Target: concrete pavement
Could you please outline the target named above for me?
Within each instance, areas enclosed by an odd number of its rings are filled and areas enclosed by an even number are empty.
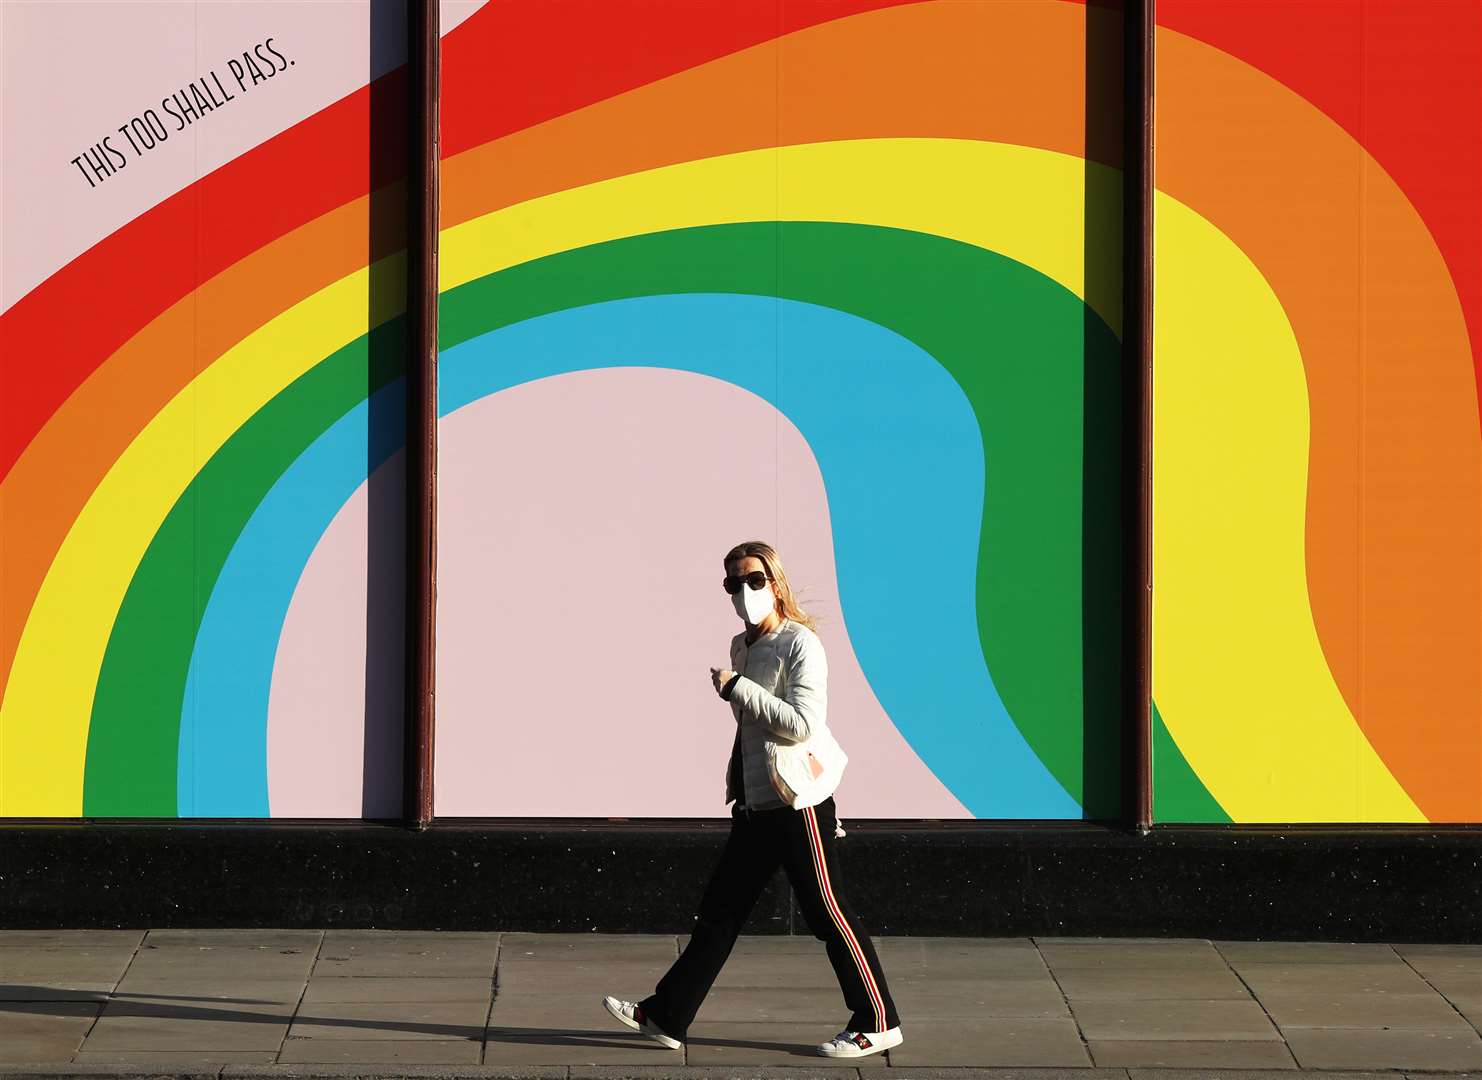
[[[837,1065],[808,1051],[840,1028],[847,1016],[821,944],[808,937],[743,936],[681,1050],[667,1051],[616,1025],[599,1006],[603,993],[641,998],[685,941],[672,935],[564,935],[330,930],[127,930],[123,931],[0,931],[0,1066],[145,1066],[153,1074],[242,1066],[361,1066],[354,1075],[410,1075],[410,1066],[449,1066],[436,1075],[545,1075],[576,1080],[606,1076],[763,1076],[782,1066],[838,1077],[840,1069],[930,1076],[937,1068],[1011,1070],[1015,1076],[1091,1075],[1134,1080],[1143,1068],[1173,1080],[1176,1070],[1320,1070],[1482,1073],[1482,946],[1226,942],[1197,940],[877,938],[877,945],[902,1017],[906,1043],[885,1055]]]

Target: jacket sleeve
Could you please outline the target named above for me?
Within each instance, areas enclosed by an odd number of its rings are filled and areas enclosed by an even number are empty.
[[[739,703],[743,716],[760,725],[776,739],[794,743],[804,741],[825,723],[827,668],[823,645],[810,635],[800,635],[785,662],[787,666],[786,686],[780,698],[746,676],[738,677],[731,688],[731,700]]]

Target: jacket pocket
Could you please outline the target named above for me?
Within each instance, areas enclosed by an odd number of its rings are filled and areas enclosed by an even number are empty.
[[[779,747],[777,754],[778,762],[778,773],[791,792],[796,796],[808,795],[817,791],[821,782],[826,782],[828,771],[824,758],[814,752],[816,748],[811,741],[803,744],[790,744]]]
[[[776,793],[785,802],[790,805],[796,800],[797,792],[786,774],[791,771],[784,759],[785,751],[781,751],[775,744],[768,742],[766,754],[769,778]]]

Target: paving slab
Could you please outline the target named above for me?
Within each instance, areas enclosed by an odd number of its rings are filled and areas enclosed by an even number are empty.
[[[1307,1069],[1374,1069],[1473,1070],[1482,1069],[1482,1038],[1475,1033],[1418,1031],[1409,1029],[1293,1028],[1282,1031],[1300,1067]]]
[[[314,952],[318,947],[326,931],[310,929],[151,929],[144,939],[144,945],[157,948],[174,947],[206,948],[250,948],[276,951],[286,949]]]
[[[82,1045],[84,1037],[93,1025],[102,1005],[82,1002],[60,1003],[8,1003],[0,1008],[0,1062],[21,1063],[67,1061]]]
[[[506,1065],[537,1065],[656,1064],[670,1069],[683,1065],[684,1057],[682,1050],[669,1050],[635,1033],[622,1033],[590,1026],[583,1028],[546,1027],[513,1028],[490,1024],[485,1041],[483,1060],[485,1064]]]
[[[935,970],[926,965],[902,964],[882,959],[887,979],[891,984],[946,982],[950,983],[989,982],[1014,987],[1034,985],[1055,985],[1053,973],[1042,964],[1036,968],[1025,967],[1021,969],[974,969],[970,967]]]
[[[1059,994],[1059,987],[1049,971],[1043,970],[1037,974],[1021,973],[1006,975],[995,973],[975,973],[968,971],[951,971],[936,973],[926,970],[892,964],[888,961],[883,961],[885,980],[893,994],[904,994],[914,992],[959,992],[975,989],[996,989],[1006,993],[1034,994],[1048,992]],[[827,985],[837,985],[837,980],[832,978]]]
[[[1261,1004],[1276,1023],[1284,1029],[1291,1027],[1411,1028],[1437,1031],[1469,1028],[1468,1023],[1445,999],[1435,992],[1421,994],[1342,994],[1274,993],[1262,995]]]
[[[1338,964],[1246,963],[1237,961],[1234,965],[1240,977],[1258,998],[1268,994],[1292,993],[1395,994],[1423,994],[1428,988],[1423,979],[1396,957],[1394,963],[1376,964],[1364,963]]]
[[[475,1064],[430,1064],[408,1063],[397,1067],[392,1075],[397,1078],[436,1080],[554,1080],[567,1080],[565,1067],[537,1066],[482,1066]],[[380,1080],[387,1075],[373,1067],[367,1068],[357,1063],[285,1064],[279,1065],[230,1065],[221,1070],[220,1080],[280,1080],[284,1078],[331,1077],[341,1080]]]
[[[263,1026],[289,1020],[296,1006],[296,1001],[260,1001],[185,997],[178,995],[162,1000],[147,998],[115,997],[104,1006],[99,1019],[99,1025],[124,1021],[158,1021],[183,1024],[225,1022]],[[163,1047],[159,1049],[194,1049],[194,1047]]]
[[[892,1066],[939,1065],[968,1065],[989,1068],[1034,1066],[1049,1067],[1079,1067],[1091,1064],[1076,1024],[1072,1019],[1023,1018],[986,1018],[969,1026],[955,1021],[915,1021],[902,1025],[905,1038],[903,1045],[888,1052]]]
[[[569,1080],[687,1080],[842,1080],[850,1074],[826,1065],[815,1067],[809,1064],[776,1066],[744,1064],[729,1066],[699,1065],[690,1064],[677,1069],[648,1065],[615,1066],[605,1065],[572,1066]],[[871,1069],[871,1078],[889,1075],[889,1068]],[[916,1080],[933,1080],[922,1075]],[[960,1075],[953,1080],[964,1080]]]
[[[303,991],[302,1000],[305,1006],[325,1002],[387,1002],[410,1001],[441,1002],[489,1002],[493,995],[494,986],[492,978],[447,978],[432,976],[413,978],[317,975],[311,977]]]
[[[211,1050],[168,1052],[146,1052],[142,1051],[120,1052],[83,1050],[73,1057],[73,1064],[102,1066],[117,1065],[137,1066],[150,1065],[169,1067],[169,1072],[229,1064],[273,1064],[279,1059],[276,1051],[229,1051]],[[172,1075],[171,1080],[182,1080]]]
[[[301,1007],[294,1017],[289,1038],[300,1039],[412,1040],[422,1039],[449,1040],[482,1038],[489,1010],[487,1001],[403,1002],[324,1002]]]
[[[1229,966],[1224,957],[1211,946],[1202,944],[1175,947],[1147,946],[1126,948],[1104,945],[1048,946],[1041,948],[1040,953],[1049,969],[1057,973],[1087,970],[1105,970],[1132,971],[1151,970],[1175,972],[1228,972]]]
[[[769,1021],[750,1023],[730,1021],[722,1022],[697,1022],[690,1027],[685,1048],[687,1062],[698,1065],[720,1066],[753,1065],[796,1066],[819,1071],[855,1067],[870,1074],[888,1064],[883,1054],[861,1059],[829,1059],[815,1053],[813,1047],[836,1034],[839,1028],[831,1023]]]
[[[114,984],[113,980],[54,980],[48,982],[0,983],[0,1002],[13,1002],[106,1001]]]
[[[1440,947],[1419,951],[1412,947],[1399,946],[1396,950],[1403,960],[1425,978],[1470,978],[1477,986],[1482,987],[1482,952],[1472,952],[1464,946]]]
[[[0,930],[0,948],[15,947],[37,949],[122,949],[131,950],[137,947],[145,937],[146,930],[63,929],[59,930]]]
[[[1214,941],[1214,946],[1227,960],[1254,963],[1298,963],[1309,964],[1388,963],[1395,958],[1395,950],[1390,945],[1380,943],[1301,942],[1272,941]]]
[[[677,956],[677,940],[675,935],[601,935],[505,933],[501,935],[501,955],[505,957],[525,956],[576,955],[615,958],[655,955]]]
[[[509,962],[500,964],[494,981],[501,985],[507,985],[534,980],[567,986],[575,986],[595,980],[604,981],[614,977],[657,979],[672,965],[674,957],[641,960],[597,961],[578,960]]]
[[[1187,1041],[1280,1040],[1281,1036],[1259,1004],[1253,1001],[1188,1001],[1071,1002],[1071,1008],[1087,1039],[1104,1041],[1122,1039],[1148,1041],[1163,1039]]]
[[[1019,963],[1031,967],[1044,965],[1039,959],[1039,951],[1029,938],[992,938],[979,940],[956,938],[908,938],[887,937],[873,939],[879,957],[900,963],[913,961],[925,964],[983,963],[1007,968]]]
[[[314,968],[314,976],[475,977],[492,977],[499,945],[499,934],[442,934],[420,932],[410,933],[370,931],[327,931]]]
[[[1165,970],[1172,973],[1187,970],[1210,970],[1214,972],[1227,972],[1231,965],[1211,948],[1148,951],[1144,953],[1126,948],[1115,948],[1104,945],[1078,945],[1072,948],[1047,948],[1040,953],[1047,967],[1055,972],[1071,972],[1078,970]]]
[[[1408,957],[1414,955],[1469,956],[1482,962],[1482,944],[1454,943],[1399,943],[1391,946],[1398,954]]]
[[[1469,974],[1435,973],[1425,979],[1425,983],[1444,996],[1453,1000],[1457,998],[1482,993],[1482,982]]]
[[[110,1080],[165,1080],[161,1070],[149,1066],[109,1063],[76,1064],[69,1062],[13,1065],[0,1063],[0,1076],[8,1080],[69,1080],[73,1077],[106,1077]],[[178,1071],[168,1073],[168,1080],[218,1080],[224,1068],[270,1069],[276,1067],[268,1064],[228,1065],[206,1063],[187,1063]]]
[[[217,1011],[218,1018],[210,1018],[206,1010],[179,1009],[174,1015],[108,1015],[115,1005],[109,1005],[88,1036],[85,1048],[91,1051],[144,1051],[277,1050],[289,1028],[288,1013],[263,1011],[273,1007],[232,1005],[229,1012]]]
[[[564,992],[548,993],[508,994],[502,992],[494,1000],[494,1009],[488,1021],[497,1027],[525,1030],[529,1028],[605,1028],[609,1033],[627,1035],[632,1030],[617,1022],[602,1006],[602,994]]]
[[[888,975],[893,972],[928,972],[943,976],[975,976],[1013,978],[1044,976],[1049,969],[1037,950],[996,947],[979,950],[965,948],[936,950],[878,949],[878,955]]]
[[[42,986],[82,984],[116,983],[128,968],[135,955],[134,948],[117,946],[90,946],[82,948],[11,946],[0,952],[0,979],[6,983]]]
[[[1107,972],[1178,976],[1206,975],[1215,978],[1231,975],[1232,970],[1229,964],[1215,953],[1204,955],[1190,955],[1182,957],[1133,957],[1129,956],[1101,957],[1081,955],[1064,957],[1057,955],[1045,955],[1047,970],[1058,976],[1069,974]]]
[[[640,963],[611,963],[579,964],[574,962],[557,965],[523,965],[501,966],[494,980],[501,993],[568,991],[575,994],[595,994],[598,1000],[606,993],[628,998],[641,997],[650,992],[667,969],[668,964]]]
[[[984,1069],[922,1066],[918,1067],[890,1067],[877,1075],[872,1073],[872,1080],[965,1080],[969,1078],[976,1080],[1127,1080],[1127,1070],[1117,1068],[1092,1069],[1088,1066],[1057,1068],[1037,1068],[1033,1067]]]
[[[997,981],[952,980],[911,982],[891,981],[889,990],[902,1017],[911,1020],[958,1020],[991,1016],[1003,1018],[1063,1018],[1071,1016],[1064,997],[1052,980],[1046,979],[1041,982],[1008,984]]]
[[[673,942],[677,935],[670,933],[624,933],[536,932],[504,931],[499,933],[503,941],[511,947],[529,943],[578,944],[588,943],[622,945],[627,943],[663,940]]]
[[[566,1080],[568,1070],[564,1067],[540,1066],[483,1066],[475,1064],[430,1064],[408,1063],[397,1067],[392,1076],[409,1080],[542,1080]],[[368,1068],[356,1063],[311,1064],[231,1065],[221,1070],[220,1080],[283,1080],[287,1078],[324,1077],[340,1080],[383,1080],[388,1075],[372,1066]]]
[[[1471,993],[1460,993],[1454,992],[1444,995],[1447,1001],[1475,1028],[1482,1029],[1482,991]]]
[[[242,945],[185,945],[151,946],[147,942],[134,954],[127,973],[139,977],[194,979],[211,979],[227,977],[267,979],[306,979],[315,961],[315,950],[294,947],[264,948]]]
[[[873,939],[878,949],[922,949],[933,951],[940,949],[970,949],[974,950],[1009,949],[1024,951],[1037,951],[1035,940],[1032,936],[935,936],[879,935]]]
[[[1067,936],[1035,936],[1031,939],[1042,949],[1047,945],[1099,945],[1122,946],[1135,945],[1166,946],[1209,945],[1213,943],[1208,939],[1163,937],[1089,937]]]
[[[501,952],[498,966],[501,971],[543,971],[555,976],[610,968],[618,970],[639,968],[664,970],[676,960],[678,954],[672,951],[644,951],[612,956],[588,955],[578,952],[559,954],[549,952],[531,956]],[[761,963],[754,958],[750,963]]]
[[[1078,969],[1056,973],[1056,981],[1070,1002],[1099,1000],[1120,1001],[1171,999],[1186,1000],[1251,1000],[1251,995],[1239,978],[1230,971],[1198,970],[1126,970],[1108,969]]]
[[[386,944],[444,943],[449,945],[462,944],[481,946],[492,944],[496,946],[505,933],[498,931],[404,930],[347,928],[333,928],[322,931],[325,944],[363,943]]]
[[[482,1039],[442,1040],[420,1039],[409,1040],[289,1038],[277,1060],[284,1064],[357,1064],[380,1065],[413,1063],[434,1065],[443,1064],[479,1064],[482,1052]]]
[[[1006,985],[997,981],[957,982],[943,985],[890,983],[890,991],[902,1018],[930,1020],[970,1020],[981,1017],[1067,1017],[1071,1014],[1058,987],[1048,977],[1041,983],[1022,982]]]
[[[1098,1069],[1105,1066],[1123,1066],[1131,1068],[1180,1069],[1197,1069],[1200,1080],[1222,1074],[1208,1070],[1297,1070],[1296,1063],[1286,1045],[1279,1041],[1242,1040],[1233,1041],[1089,1039],[1090,1054]],[[1155,1075],[1162,1080],[1167,1074],[1160,1072]]]
[[[1145,1068],[1131,1067],[1127,1069],[1129,1080],[1291,1080],[1289,1073],[1272,1069],[1184,1068],[1153,1071]],[[1323,1073],[1322,1080],[1399,1080],[1394,1072],[1354,1071],[1333,1071]],[[1449,1076],[1446,1080],[1460,1080]]]
[[[586,965],[616,963],[621,964],[651,964],[665,967],[673,962],[678,954],[673,945],[649,944],[640,949],[619,949],[603,946],[584,947],[576,945],[552,949],[530,950],[512,950],[502,946],[499,961],[500,965],[509,967],[538,966],[557,968],[570,964]]]
[[[207,978],[169,978],[156,975],[144,976],[131,971],[118,984],[110,997],[118,1001],[145,1001],[164,1005],[172,1001],[204,1001],[248,1004],[293,1003],[299,1000],[306,984],[304,978],[236,978],[229,975],[219,975]]]

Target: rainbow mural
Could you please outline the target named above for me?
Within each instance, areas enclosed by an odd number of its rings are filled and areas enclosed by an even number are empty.
[[[699,681],[730,633],[714,560],[752,524],[772,530],[827,619],[834,727],[852,754],[843,815],[1047,819],[1110,816],[1117,803],[1113,582],[1117,470],[1107,458],[1120,353],[1120,102],[1088,79],[1122,48],[1118,11],[1064,0],[896,3],[885,0],[725,3],[492,0],[444,36],[437,807],[440,814],[713,815],[728,737]],[[397,563],[403,277],[396,156],[368,142],[402,92],[393,73],[276,135],[125,224],[5,310],[0,446],[0,814],[8,816],[357,817],[393,807],[399,683],[384,672],[402,584],[375,571]],[[1353,85],[1326,82],[1231,6],[1164,1],[1160,32],[1154,637],[1157,816],[1180,821],[1482,821],[1482,666],[1479,661],[1478,192],[1439,182],[1437,148],[1463,128],[1477,54],[1413,75],[1406,93],[1445,95],[1458,125],[1427,139],[1371,120],[1353,134]],[[1411,35],[1455,45],[1474,6],[1408,16]],[[668,591],[634,643],[607,605],[634,612],[633,582]],[[910,578],[882,568],[881,552],[901,553]]]
[[[1477,3],[1287,4],[1268,9],[1220,0],[1160,0],[1157,42],[1157,205],[1154,396],[1154,696],[1161,724],[1155,763],[1156,815],[1163,820],[1468,822],[1482,819],[1482,453],[1478,415],[1482,297],[1482,13]],[[1190,783],[1181,756],[1217,805]]]

